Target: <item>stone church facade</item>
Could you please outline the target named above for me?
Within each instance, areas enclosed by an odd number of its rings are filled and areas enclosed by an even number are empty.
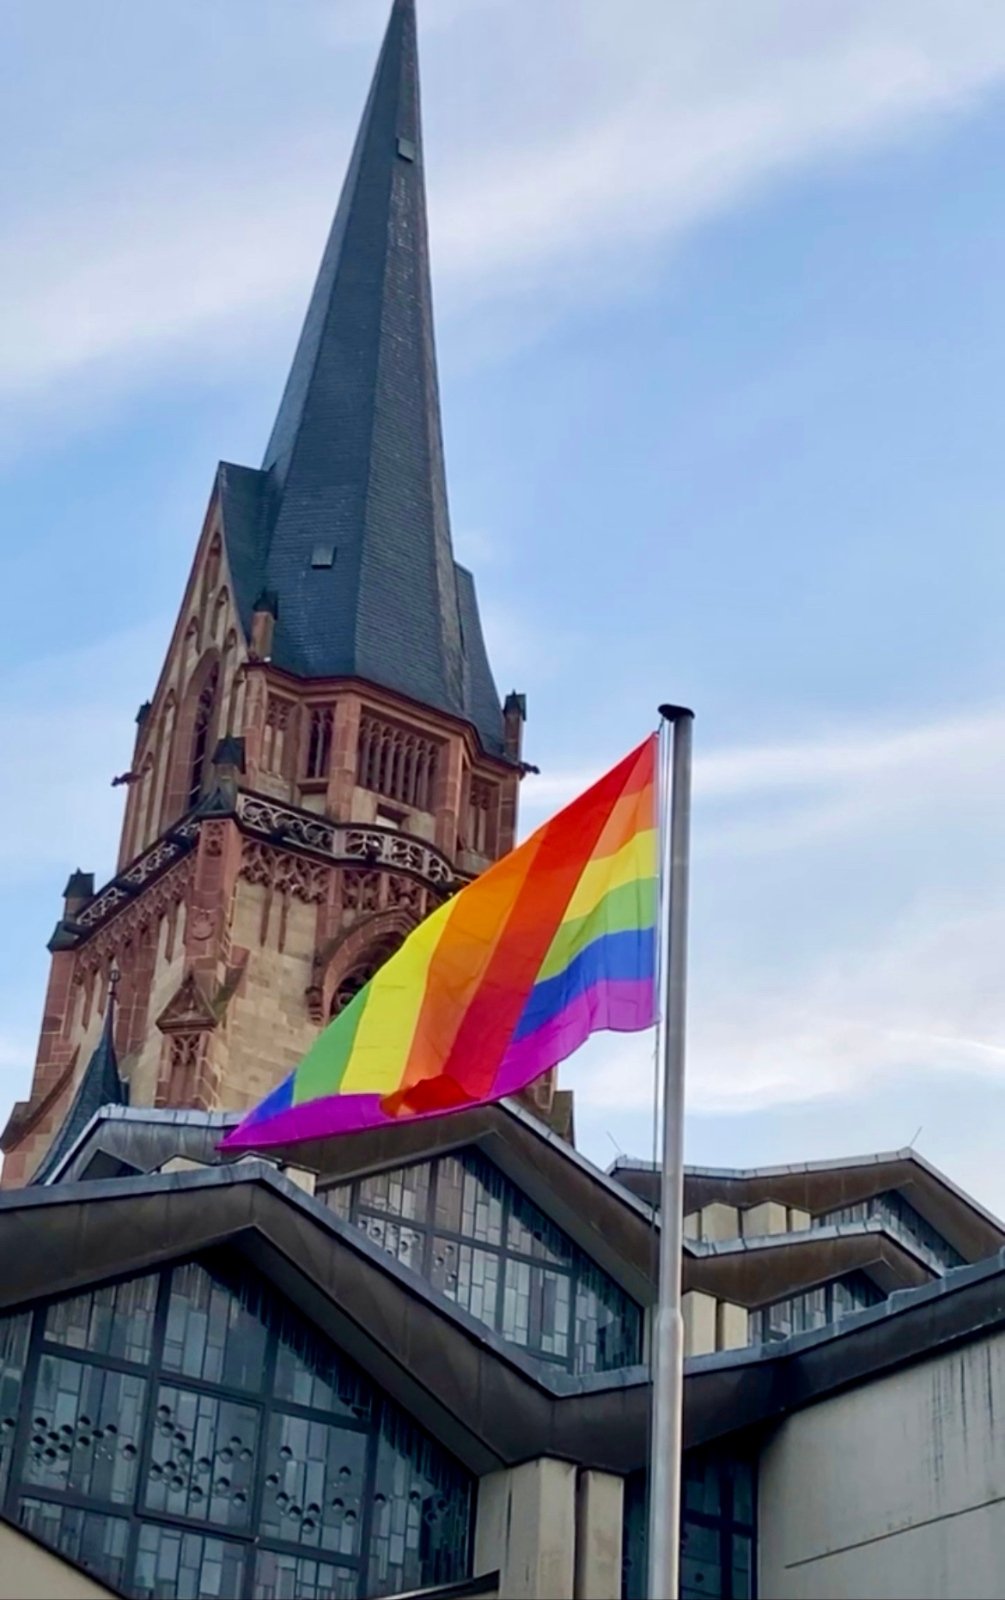
[[[104,1025],[111,983],[118,985],[115,1045],[128,1103],[155,1107],[244,1108],[253,1105],[297,1062],[317,1033],[425,914],[514,843],[525,701],[515,693],[501,706],[487,661],[472,578],[452,558],[432,324],[414,17],[410,5],[396,5],[300,340],[261,470],[220,463],[182,602],[156,690],[138,714],[116,875],[96,892],[92,874],[74,872],[50,946],[52,961],[31,1096],[16,1107],[3,1135],[5,1186],[29,1180],[65,1122]]]

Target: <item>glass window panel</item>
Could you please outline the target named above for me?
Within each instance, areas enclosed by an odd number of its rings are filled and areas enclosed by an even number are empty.
[[[353,1184],[347,1183],[333,1186],[319,1193],[319,1198],[338,1215],[346,1220],[350,1220],[352,1212],[352,1200]]]
[[[731,1572],[733,1600],[750,1600],[752,1589],[752,1538],[746,1535],[734,1535],[732,1539],[732,1568]]]
[[[261,1313],[261,1289],[255,1280],[230,1285],[194,1263],[172,1272],[163,1366],[181,1374],[244,1389],[258,1390],[263,1378],[266,1335],[266,1326]]]
[[[77,1346],[101,1345],[88,1359],[42,1348],[34,1394],[21,1402],[32,1427],[11,1473],[34,1488],[17,1504],[26,1521],[129,1594],[178,1600],[260,1594],[355,1596],[460,1579],[469,1571],[468,1542],[472,1489],[471,1476],[379,1394],[357,1368],[255,1275],[243,1281],[214,1261],[207,1267],[187,1265],[160,1274],[172,1313],[163,1340],[144,1332],[122,1335],[108,1321],[117,1311],[149,1309],[158,1298],[147,1283],[115,1287],[104,1299],[80,1296],[49,1317],[48,1332]],[[27,1318],[0,1320],[0,1399],[18,1413],[18,1384],[32,1325]],[[464,1283],[469,1297],[497,1280],[500,1253],[480,1248]],[[150,1349],[145,1375],[105,1366],[102,1356],[145,1346]],[[262,1531],[287,1550],[255,1553],[256,1567],[244,1569],[249,1536]],[[83,1495],[119,1509],[118,1517],[63,1501]],[[251,1501],[260,1473],[264,1500],[253,1530]],[[178,1369],[199,1374],[198,1390],[176,1380]],[[256,1391],[253,1400],[231,1392],[230,1384]],[[361,1547],[369,1517],[375,1531],[367,1549]],[[141,1459],[146,1465],[141,1494],[136,1480]],[[137,1507],[162,1519],[156,1524],[137,1514]],[[298,1557],[292,1543],[312,1547]],[[228,1528],[245,1538],[223,1537]]]
[[[96,1365],[43,1353],[32,1408],[32,1427],[21,1474],[24,1481],[52,1491],[68,1490],[115,1504],[129,1504],[134,1496],[146,1381],[136,1375],[106,1370]]]
[[[722,1595],[721,1535],[718,1528],[705,1526],[685,1519],[681,1531],[680,1562],[680,1577],[682,1594],[690,1593],[718,1597]]]
[[[515,1343],[526,1346],[529,1342],[530,1314],[530,1289],[531,1267],[529,1263],[511,1259],[507,1264],[503,1304],[502,1331],[505,1337]]]
[[[567,1357],[569,1341],[570,1280],[566,1275],[535,1266],[530,1269],[530,1346],[546,1356],[561,1359]]]
[[[639,1362],[643,1322],[640,1308],[488,1160],[472,1149],[330,1189],[325,1198],[383,1250],[430,1280],[432,1285],[484,1323],[538,1356],[562,1362],[576,1372],[607,1371]],[[544,1263],[555,1269],[554,1274],[532,1276],[526,1269],[530,1263]],[[576,1329],[570,1336],[570,1301]],[[505,1302],[500,1300],[500,1284],[506,1282]],[[430,1223],[436,1231],[431,1242],[428,1236]]]
[[[507,1243],[509,1248],[530,1256],[557,1264],[572,1264],[575,1252],[571,1244],[540,1210],[515,1190],[507,1230]]]
[[[356,1600],[359,1584],[358,1572],[353,1568],[338,1566],[322,1560],[263,1550],[257,1555],[252,1600]]]
[[[143,1523],[140,1528],[132,1593],[144,1600],[193,1600],[240,1600],[244,1593],[244,1550],[240,1545],[186,1530]]]
[[[614,1283],[589,1263],[580,1267],[577,1280],[574,1351],[576,1372],[608,1371],[635,1364],[641,1359],[642,1322],[639,1307]]]
[[[129,1528],[129,1520],[52,1502],[26,1497],[18,1505],[18,1520],[29,1532],[87,1570],[118,1586],[124,1584]]]
[[[491,1328],[497,1326],[498,1285],[501,1260],[495,1252],[437,1237],[433,1242],[433,1263],[431,1275],[433,1286]]]
[[[159,1277],[151,1274],[59,1301],[50,1306],[46,1314],[44,1332],[46,1340],[98,1354],[104,1354],[145,1365],[150,1357]]]
[[[254,1408],[233,1400],[162,1384],[157,1392],[151,1453],[143,1505],[149,1511],[237,1528],[248,1526],[258,1431],[258,1413]]]
[[[814,1226],[840,1225],[875,1218],[884,1222],[891,1232],[899,1235],[912,1246],[929,1265],[941,1272],[963,1263],[963,1257],[898,1191],[890,1191],[820,1215],[813,1219]]]
[[[718,1516],[722,1509],[721,1486],[721,1470],[715,1455],[693,1456],[684,1457],[683,1503],[685,1511],[697,1512],[710,1516]]]
[[[276,1413],[272,1416],[264,1468],[265,1480],[260,1526],[265,1537],[319,1547],[342,1556],[355,1557],[359,1555],[368,1446],[368,1435],[307,1418]]]
[[[738,1459],[733,1462],[732,1488],[733,1494],[733,1518],[736,1523],[754,1526],[754,1474],[750,1462],[744,1459]]]
[[[753,1600],[755,1587],[754,1464],[748,1455],[713,1447],[684,1454],[680,1565],[682,1598],[719,1597],[723,1600]],[[646,1557],[646,1475],[640,1473],[631,1475],[625,1482],[623,1534],[623,1600],[644,1600],[647,1590]]]
[[[370,1596],[449,1582],[468,1569],[468,1548],[471,1514],[471,1491],[468,1477],[399,1413],[388,1411],[383,1421],[377,1449],[372,1522],[367,1580],[364,1592]]]
[[[404,1265],[418,1272],[423,1271],[425,1234],[413,1228],[386,1217],[368,1215],[361,1211],[358,1217],[358,1229],[375,1244]]]
[[[5,1492],[21,1398],[21,1389],[31,1324],[30,1314],[23,1313],[0,1319],[0,1505]]]
[[[323,1411],[327,1414],[363,1422],[370,1420],[373,1405],[372,1392],[355,1369],[346,1361],[302,1319],[286,1307],[276,1317],[278,1332],[274,1389],[276,1398]]]
[[[398,1219],[426,1221],[428,1216],[431,1163],[423,1163],[369,1176],[359,1181],[357,1198],[360,1205]]]
[[[460,1234],[474,1241],[498,1246],[502,1241],[503,1197],[506,1185],[501,1173],[478,1155],[467,1154],[442,1158],[437,1164],[436,1202],[434,1218],[435,1226]]]

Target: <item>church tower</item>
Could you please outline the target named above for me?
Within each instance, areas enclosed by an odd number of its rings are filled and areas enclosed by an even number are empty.
[[[91,873],[73,872],[50,946],[51,970],[30,1099],[16,1104],[2,1138],[5,1187],[40,1177],[108,1098],[162,1108],[244,1109],[266,1093],[421,918],[513,844],[520,773],[523,696],[499,700],[486,656],[472,576],[454,562],[449,526],[432,317],[414,0],[396,0],[299,342],[261,468],[219,464],[183,601],[153,698],[139,710],[116,876],[97,891]],[[548,1081],[537,1090],[542,1112],[553,1090]]]

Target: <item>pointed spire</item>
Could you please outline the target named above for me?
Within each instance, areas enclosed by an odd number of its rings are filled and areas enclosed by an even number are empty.
[[[122,1105],[127,1103],[126,1092],[119,1073],[114,1038],[119,972],[114,967],[109,975],[107,1003],[101,1034],[96,1047],[81,1077],[67,1113],[47,1152],[31,1180],[33,1184],[45,1183],[71,1149],[96,1112],[107,1104]]]
[[[261,587],[277,596],[271,659],[303,677],[358,676],[474,722],[487,748],[502,752],[502,714],[486,660],[471,577],[455,568],[449,526],[433,326],[414,0],[395,0],[344,186],[260,474],[223,467],[224,525],[243,612]]]

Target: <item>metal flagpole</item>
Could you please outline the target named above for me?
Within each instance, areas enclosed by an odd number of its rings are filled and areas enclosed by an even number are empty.
[[[653,1334],[653,1383],[648,1516],[648,1593],[651,1600],[678,1600],[683,1390],[683,1322],[681,1304],[681,1266],[683,1235],[683,1143],[687,942],[691,768],[693,711],[665,704],[660,710],[660,817],[661,831],[658,1037],[663,1099],[661,1197],[658,1297]]]

